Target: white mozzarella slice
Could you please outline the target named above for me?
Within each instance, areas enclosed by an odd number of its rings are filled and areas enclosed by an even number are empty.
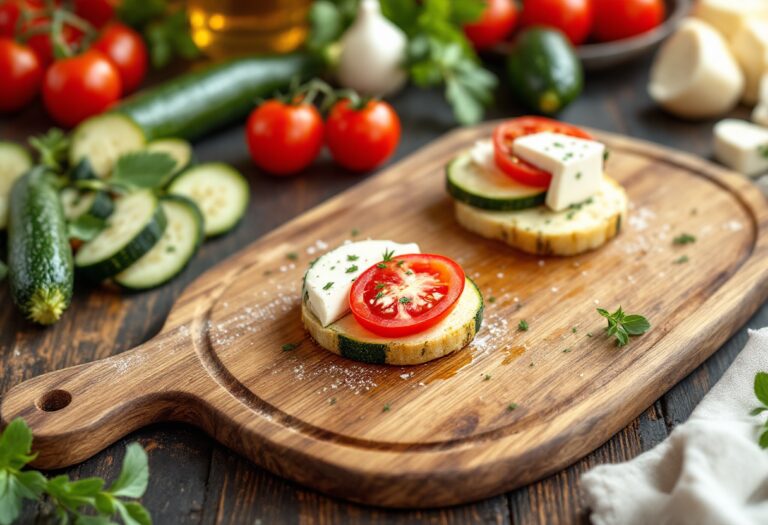
[[[768,129],[761,127],[746,121],[727,119],[716,124],[714,131],[714,152],[718,160],[727,166],[745,175],[756,176],[768,171]]]
[[[729,39],[735,35],[743,21],[758,18],[768,18],[768,1],[764,0],[699,0],[694,11],[694,16],[703,20],[715,27],[724,36]]]

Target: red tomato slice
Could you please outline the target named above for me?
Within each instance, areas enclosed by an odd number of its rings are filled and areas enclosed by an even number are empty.
[[[513,119],[504,122],[495,128],[493,135],[495,161],[498,167],[507,175],[525,185],[537,187],[548,187],[551,182],[551,174],[538,168],[514,155],[513,150],[514,140],[520,137],[541,132],[550,132],[562,134],[584,139],[593,140],[592,136],[581,128],[543,117],[526,116]]]
[[[422,332],[438,323],[452,311],[463,291],[465,283],[465,273],[457,263],[443,256],[428,254],[413,254],[398,256],[379,263],[366,270],[355,280],[350,293],[350,305],[352,313],[361,325],[377,335],[388,337],[400,337]]]

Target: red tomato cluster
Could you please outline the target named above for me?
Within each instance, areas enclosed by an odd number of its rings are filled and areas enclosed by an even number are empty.
[[[297,173],[311,164],[318,156],[325,142],[334,160],[343,167],[353,171],[368,171],[382,164],[394,153],[400,138],[400,121],[394,109],[386,102],[379,100],[370,100],[356,108],[349,99],[341,99],[333,105],[325,122],[315,106],[307,102],[288,103],[278,100],[269,100],[262,104],[251,113],[246,126],[246,139],[254,163],[265,171],[277,175],[289,175]]]
[[[478,21],[465,26],[465,33],[476,49],[481,50],[491,48],[508,37],[516,27],[549,26],[561,30],[575,46],[582,44],[591,36],[597,41],[612,41],[631,37],[649,31],[662,23],[665,16],[665,7],[664,0],[525,0],[520,14],[514,0],[489,0],[486,8]]]
[[[114,20],[116,0],[74,0],[72,12],[66,12],[60,35],[64,45],[59,47],[66,57],[58,58],[54,48],[53,11],[38,0],[0,0],[0,112],[12,112],[22,109],[40,93],[48,113],[59,125],[70,127],[93,115],[103,112],[123,96],[138,88],[146,74],[148,61],[147,47],[138,32]],[[86,49],[84,44],[89,31],[94,31],[92,42]],[[59,1],[53,9],[64,10]]]

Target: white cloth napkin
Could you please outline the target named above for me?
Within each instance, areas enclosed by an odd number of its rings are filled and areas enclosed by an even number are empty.
[[[757,443],[761,427],[766,415],[750,416],[749,411],[759,405],[753,389],[755,375],[759,371],[768,372],[768,328],[749,332],[749,341],[720,380],[696,408],[687,422],[677,427],[667,439],[651,450],[626,463],[598,466],[583,475],[582,482],[594,525],[664,525],[668,524],[715,525],[737,525],[768,524],[768,450],[762,450]]]

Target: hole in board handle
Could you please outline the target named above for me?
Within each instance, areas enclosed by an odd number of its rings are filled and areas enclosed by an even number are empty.
[[[57,389],[46,393],[37,401],[37,406],[41,411],[52,412],[60,410],[66,407],[71,403],[72,396],[68,391]]]

